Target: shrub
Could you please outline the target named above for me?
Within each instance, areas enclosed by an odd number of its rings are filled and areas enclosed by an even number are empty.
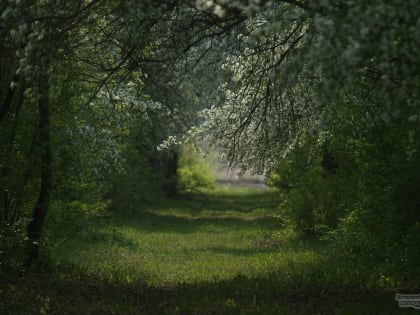
[[[320,150],[316,149],[311,139],[307,139],[307,141],[298,145],[285,157],[279,160],[276,164],[270,171],[268,178],[268,185],[274,187],[278,188],[285,197],[284,201],[280,207],[282,212],[286,215],[294,226],[297,232],[309,235],[322,234],[333,229],[337,226],[339,218],[343,216],[346,212],[348,194],[346,193],[347,187],[346,182],[347,178],[342,177],[339,170],[327,176],[323,173]]]
[[[186,146],[182,149],[178,167],[178,180],[178,189],[181,191],[190,191],[199,189],[204,188],[211,189],[215,188],[215,178],[210,168],[209,164],[205,161],[196,148],[191,145]]]
[[[108,205],[105,202],[99,201],[92,203],[86,203],[76,200],[69,202],[65,202],[58,200],[56,200],[52,203],[50,211],[47,217],[46,226],[45,237],[57,240],[65,236],[71,235],[72,232],[77,232],[92,218],[104,215]]]

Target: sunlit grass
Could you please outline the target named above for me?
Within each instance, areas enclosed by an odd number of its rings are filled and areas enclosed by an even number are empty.
[[[54,314],[271,314],[393,314],[399,311],[391,292],[370,290],[363,283],[370,271],[359,272],[350,261],[339,265],[329,250],[328,244],[315,240],[301,239],[293,232],[279,211],[280,195],[277,191],[225,190],[181,196],[175,200],[159,200],[152,205],[139,205],[137,211],[118,209],[111,213],[93,218],[75,234],[66,236],[64,240],[50,247],[49,264],[55,266],[52,272],[47,274],[31,273],[16,284],[16,278],[7,278],[3,290],[9,294],[5,310],[13,309],[16,314],[32,313],[33,309],[51,310]]]
[[[273,237],[275,231],[283,228],[284,222],[278,215],[276,206],[279,202],[276,192],[259,192],[251,194],[247,191],[235,191],[196,197],[192,199],[182,199],[174,201],[165,207],[145,208],[127,216],[123,214],[114,215],[108,222],[79,234],[76,238],[64,244],[57,251],[56,256],[88,273],[94,273],[105,279],[111,279],[117,277],[121,280],[134,281],[144,281],[151,285],[173,285],[179,283],[188,283],[231,279],[238,275],[253,277],[263,276],[278,270],[306,264],[310,265],[322,260],[323,254],[313,249],[282,244],[279,239]]]

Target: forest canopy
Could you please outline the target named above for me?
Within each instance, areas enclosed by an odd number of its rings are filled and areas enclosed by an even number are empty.
[[[38,259],[40,244],[48,241],[43,232],[44,224],[58,228],[62,221],[81,222],[84,216],[123,203],[125,209],[133,209],[153,200],[151,196],[176,195],[180,189],[178,166],[182,144],[189,142],[208,143],[218,148],[229,165],[265,174],[268,184],[279,189],[285,200],[278,208],[287,214],[289,224],[299,233],[329,239],[336,251],[357,261],[377,265],[384,275],[403,281],[410,277],[419,277],[417,248],[420,240],[420,153],[420,82],[419,71],[420,23],[418,2],[411,0],[401,2],[348,0],[322,1],[287,0],[279,1],[249,0],[179,1],[49,0],[21,1],[8,0],[0,2],[0,228],[3,265],[15,263],[14,250],[23,248],[28,262]]]

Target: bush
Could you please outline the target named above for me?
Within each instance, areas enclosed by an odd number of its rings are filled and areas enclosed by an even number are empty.
[[[0,227],[0,274],[2,270],[7,270],[10,268],[14,268],[22,265],[25,253],[26,243],[26,231],[25,227],[27,224],[27,219],[20,219],[14,223],[5,225]]]
[[[190,145],[191,146],[186,146],[182,149],[180,159],[179,159],[177,184],[180,191],[190,191],[200,189],[202,188],[213,189],[215,188],[215,178],[211,170],[209,165],[203,158],[200,154],[197,149]]]
[[[289,219],[294,226],[297,232],[308,235],[322,234],[331,230],[337,226],[339,218],[345,215],[350,192],[346,184],[347,178],[342,177],[339,170],[332,174],[324,175],[321,163],[321,152],[316,148],[311,139],[306,141],[297,146],[285,157],[279,160],[275,166],[271,169],[267,181],[269,186],[278,188],[285,195],[284,201],[281,206],[281,210]]]
[[[101,216],[105,214],[108,205],[105,202],[99,201],[92,203],[86,203],[76,200],[69,202],[65,202],[58,200],[54,200],[51,205],[50,211],[47,217],[46,224],[45,238],[56,240],[58,240],[71,235],[71,233],[79,231],[89,220],[95,217]]]

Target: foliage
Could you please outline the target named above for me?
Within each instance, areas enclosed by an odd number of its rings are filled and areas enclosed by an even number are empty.
[[[107,215],[106,210],[107,205],[103,202],[98,202],[94,204],[88,204],[75,200],[71,202],[66,202],[58,200],[51,205],[51,213],[46,223],[47,229],[46,238],[53,246],[57,241],[61,242],[63,238],[70,236],[83,228],[90,221]]]
[[[125,160],[124,170],[113,174],[112,186],[109,192],[109,196],[112,200],[113,204],[112,208],[121,212],[120,206],[124,205],[124,211],[135,211],[139,210],[138,206],[144,203],[148,203],[153,202],[165,195],[164,190],[168,177],[167,163],[170,158],[170,153],[157,151],[157,145],[166,137],[165,128],[165,123],[167,120],[167,114],[163,113],[159,107],[155,109],[151,108],[147,111],[147,117],[139,118],[128,128],[129,132],[124,138],[124,143],[123,156]]]
[[[407,1],[403,5],[378,2],[353,1],[308,3],[296,1],[251,3],[246,4],[241,1],[220,4],[225,13],[240,7],[250,18],[245,22],[247,28],[237,32],[244,49],[225,58],[224,68],[231,72],[231,82],[221,82],[219,86],[226,97],[214,100],[213,107],[203,112],[205,121],[200,132],[225,148],[227,158],[233,164],[271,174],[271,183],[284,189],[288,204],[282,209],[300,231],[335,231],[334,243],[342,249],[340,256],[350,257],[357,251],[361,262],[384,267],[384,274],[404,278],[403,271],[418,259],[410,255],[411,262],[406,262],[401,245],[418,223],[419,197],[413,191],[419,189],[418,174],[420,167],[418,156],[419,74],[415,70],[419,65],[413,53],[418,49],[418,9],[414,1]],[[213,13],[217,6],[202,4],[201,9]],[[361,242],[366,242],[366,250],[360,250]]]
[[[0,273],[7,272],[12,267],[21,266],[24,256],[25,252],[26,240],[25,228],[27,223],[24,219],[20,219],[11,224],[6,224],[0,228]]]
[[[268,185],[279,189],[283,196],[284,201],[280,207],[280,211],[289,218],[290,222],[298,232],[310,235],[320,235],[335,228],[339,219],[346,214],[346,206],[352,189],[350,183],[343,183],[344,179],[334,174],[326,174],[322,167],[322,144],[314,145],[312,136],[303,140],[291,150],[272,167],[267,181]]]
[[[185,146],[182,151],[179,162],[178,175],[178,186],[181,191],[193,191],[202,188],[207,188],[211,189],[215,188],[215,180],[214,176],[211,171],[209,164],[204,160],[198,149],[191,145],[189,146]]]
[[[77,0],[9,1],[0,2],[0,243],[5,248],[0,254],[9,265],[21,266],[18,257],[23,246],[25,228],[32,244],[38,244],[46,212],[50,234],[44,235],[58,240],[60,231],[75,226],[82,228],[111,201],[115,212],[135,215],[150,204],[183,190],[214,185],[208,171],[188,146],[182,154],[173,144],[196,137],[198,141],[224,148],[223,156],[230,165],[267,174],[270,185],[279,188],[284,200],[277,212],[300,233],[321,236],[332,243],[332,250],[338,257],[355,261],[362,271],[373,266],[380,271],[365,282],[377,283],[378,278],[392,286],[409,283],[418,277],[419,254],[409,248],[419,242],[420,138],[419,49],[420,45],[419,8],[415,0],[391,3],[380,0],[366,1],[225,1]],[[39,296],[37,307],[49,311],[48,296]],[[232,297],[223,302],[233,311],[238,310]],[[122,240],[121,234],[115,233],[106,240]],[[38,221],[36,231],[28,231]]]
[[[139,65],[153,51],[153,41],[158,39],[147,31],[140,33],[140,29],[147,29],[157,23],[135,15],[144,13],[142,9],[125,12],[125,6],[141,8],[149,6],[149,1],[138,2],[90,1],[81,0],[70,3],[45,1],[28,4],[10,1],[1,4],[0,35],[2,42],[0,58],[1,73],[0,86],[2,91],[0,100],[1,124],[0,136],[2,140],[0,165],[1,179],[0,209],[1,227],[19,222],[26,222],[26,218],[31,217],[33,222],[39,222],[36,237],[40,235],[45,215],[38,214],[47,213],[52,192],[48,185],[44,185],[46,176],[38,175],[38,168],[49,170],[48,183],[54,181],[53,203],[63,203],[63,208],[71,209],[75,202],[89,206],[101,203],[114,184],[113,179],[128,168],[123,157],[130,126],[141,121],[150,126],[152,122],[164,126],[165,110],[156,118],[149,118],[148,114],[159,111],[159,103],[149,99],[143,88],[146,75]],[[33,110],[41,102],[46,109],[43,122],[51,120],[51,127],[36,122],[42,116]],[[164,5],[150,6],[159,18],[169,8]],[[161,140],[156,139],[145,139],[149,146],[156,147]],[[141,152],[140,159],[147,159],[149,153],[157,150],[148,148],[148,152]],[[135,19],[137,28],[130,29]],[[59,222],[61,214],[55,213],[58,217],[55,223]],[[147,169],[140,176],[147,177]],[[46,138],[51,139],[51,143],[44,142]],[[131,183],[137,179],[131,178]]]

